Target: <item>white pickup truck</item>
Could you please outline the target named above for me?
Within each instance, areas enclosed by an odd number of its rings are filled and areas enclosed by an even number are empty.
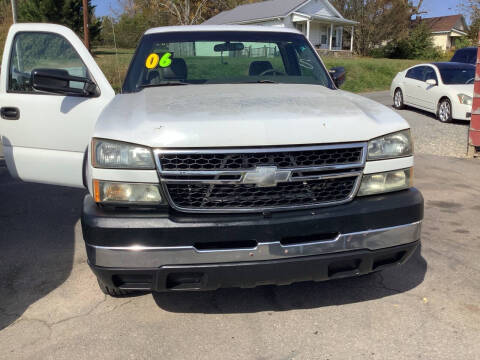
[[[317,281],[365,274],[405,262],[419,246],[424,201],[419,191],[412,187],[413,147],[408,123],[392,110],[370,100],[338,89],[343,75],[341,70],[327,71],[312,45],[298,31],[267,27],[237,26],[194,26],[154,28],[144,33],[128,70],[121,93],[116,95],[106,78],[78,37],[66,27],[48,24],[18,24],[11,27],[4,50],[0,83],[0,131],[7,166],[12,176],[25,181],[87,188],[81,219],[88,260],[103,292],[116,296],[132,291],[207,290],[233,286],[249,287],[264,284],[287,284],[298,281]]]

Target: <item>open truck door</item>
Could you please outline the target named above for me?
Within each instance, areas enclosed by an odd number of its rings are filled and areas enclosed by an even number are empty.
[[[11,175],[24,181],[78,187],[83,187],[83,164],[87,147],[96,122],[101,112],[116,94],[87,49],[75,33],[64,26],[49,24],[13,24],[7,36],[0,75],[0,131],[6,163]]]

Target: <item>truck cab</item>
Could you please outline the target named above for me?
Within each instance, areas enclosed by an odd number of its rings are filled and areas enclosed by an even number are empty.
[[[0,131],[7,166],[11,175],[24,181],[87,188],[81,218],[89,264],[98,279],[102,292],[115,296],[137,291],[211,290],[231,286],[249,287],[266,284],[287,284],[298,281],[318,281],[365,274],[405,262],[419,246],[423,211],[423,197],[413,186],[413,146],[408,123],[391,109],[362,97],[338,89],[341,77],[329,72],[308,40],[296,30],[250,26],[188,26],[153,28],[144,34],[132,59],[121,93],[116,95],[102,71],[77,36],[64,26],[48,24],[13,24],[7,38],[0,77]]]

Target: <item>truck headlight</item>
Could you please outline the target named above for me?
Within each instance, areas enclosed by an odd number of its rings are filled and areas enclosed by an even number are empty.
[[[358,196],[372,195],[375,194],[391,192],[409,188],[413,185],[413,168],[398,170],[381,173],[369,174],[363,175],[362,181],[358,192]]]
[[[472,105],[473,99],[471,96],[464,94],[457,94],[458,98],[461,104],[468,105]]]
[[[92,165],[97,168],[124,169],[155,169],[155,165],[150,148],[148,148],[126,143],[100,139],[94,139],[92,142]]]
[[[368,144],[368,160],[378,160],[410,156],[413,154],[413,145],[411,137],[410,130],[405,130],[387,135],[371,140]]]
[[[127,204],[154,205],[162,205],[166,203],[158,184],[134,183],[127,183],[107,181],[97,180],[93,180],[93,186],[95,202],[100,203]]]

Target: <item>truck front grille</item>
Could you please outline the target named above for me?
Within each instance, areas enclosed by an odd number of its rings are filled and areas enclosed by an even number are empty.
[[[317,149],[298,151],[267,152],[253,153],[227,153],[163,153],[158,156],[163,170],[174,171],[187,171],[191,170],[195,171],[253,169],[257,166],[268,165],[273,165],[279,168],[309,167],[342,164],[349,164],[361,162],[362,152],[362,147],[346,148]]]
[[[341,201],[347,199],[354,187],[357,176],[352,177],[299,182],[281,183],[274,187],[260,188],[250,184],[231,185],[205,184],[167,184],[168,191],[173,202],[180,207],[193,209],[256,209],[282,207],[293,207]]]
[[[194,212],[254,212],[323,206],[343,203],[352,199],[359,185],[365,163],[366,151],[366,143],[320,146],[247,149],[181,150],[155,150],[160,179],[171,206],[179,211]]]

